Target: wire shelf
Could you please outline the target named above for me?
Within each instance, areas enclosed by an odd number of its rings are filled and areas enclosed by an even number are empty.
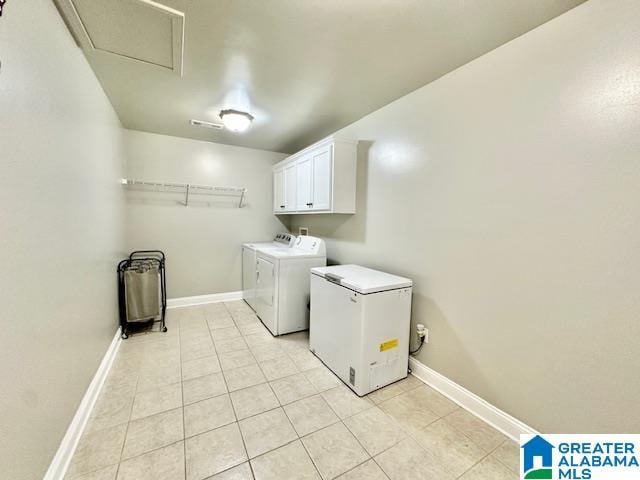
[[[185,197],[184,206],[189,206],[189,195],[208,195],[237,196],[239,199],[238,207],[242,209],[247,190],[246,188],[195,184],[168,182],[147,181],[127,179],[122,179],[121,184],[128,186],[133,186],[152,187],[158,189],[157,191],[169,191],[173,192],[177,189],[184,192]]]

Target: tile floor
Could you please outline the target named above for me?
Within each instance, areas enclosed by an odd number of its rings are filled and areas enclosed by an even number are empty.
[[[244,302],[231,302],[168,310],[168,333],[151,332],[136,335],[123,342],[65,478],[72,480],[143,480],[346,479],[423,479],[504,480],[517,478],[519,455],[517,445],[412,376],[361,398],[357,397],[307,350],[308,336],[306,332],[273,338]]]

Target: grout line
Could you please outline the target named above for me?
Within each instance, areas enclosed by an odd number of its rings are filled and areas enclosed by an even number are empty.
[[[234,415],[235,421],[243,446],[247,462],[251,471],[252,476],[255,477],[253,471],[250,461],[248,452],[245,440],[240,427],[237,413],[230,394],[228,385],[227,380],[222,370],[222,366],[219,357],[218,358],[221,370],[223,382],[225,382],[225,386],[231,407]],[[213,343],[214,341],[214,349],[217,354],[217,350],[215,347],[215,343],[213,337],[212,331],[207,321],[208,331]],[[227,313],[231,314],[225,303],[223,301],[223,305]],[[230,467],[233,468],[241,464]],[[235,324],[235,320],[233,323]],[[232,319],[233,322],[233,316]]]
[[[137,369],[136,386],[135,384],[133,399],[130,406],[129,413],[124,435],[120,454],[115,478],[118,476],[123,459],[124,448],[125,448],[128,432],[131,421],[132,414],[135,403],[136,396],[138,392],[138,386],[140,379],[140,372],[141,364]],[[118,350],[115,361],[119,356],[122,350]],[[144,360],[144,351],[142,354],[141,365]]]
[[[180,368],[180,382],[182,406],[182,412],[183,440],[182,438],[183,446],[183,454],[184,474],[184,478],[187,479],[187,463],[186,440],[186,422],[185,418],[184,397],[184,382],[182,360],[182,335],[181,328],[182,320],[182,315],[179,315],[176,323],[176,327],[178,330],[178,337]]]

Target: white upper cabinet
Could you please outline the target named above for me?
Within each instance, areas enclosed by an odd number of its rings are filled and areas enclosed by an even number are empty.
[[[313,187],[312,183],[313,181],[313,159],[310,154],[298,159],[296,163],[297,169],[297,206],[296,210],[301,211],[310,210],[313,203],[312,193]]]
[[[285,211],[285,198],[286,194],[285,185],[285,175],[284,168],[281,167],[273,172],[274,203],[274,212]]]
[[[303,150],[273,166],[274,184],[274,214],[314,213],[355,213],[357,142],[336,139],[329,137]]]
[[[297,203],[297,179],[296,175],[297,167],[296,162],[290,162],[289,164],[285,165],[284,170],[285,192],[285,211],[295,211]]]

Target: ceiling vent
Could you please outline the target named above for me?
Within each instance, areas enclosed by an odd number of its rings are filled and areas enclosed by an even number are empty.
[[[150,0],[57,0],[60,7],[79,43],[85,50],[120,56],[125,59],[138,61],[164,68],[182,76],[184,37],[184,13]]]

